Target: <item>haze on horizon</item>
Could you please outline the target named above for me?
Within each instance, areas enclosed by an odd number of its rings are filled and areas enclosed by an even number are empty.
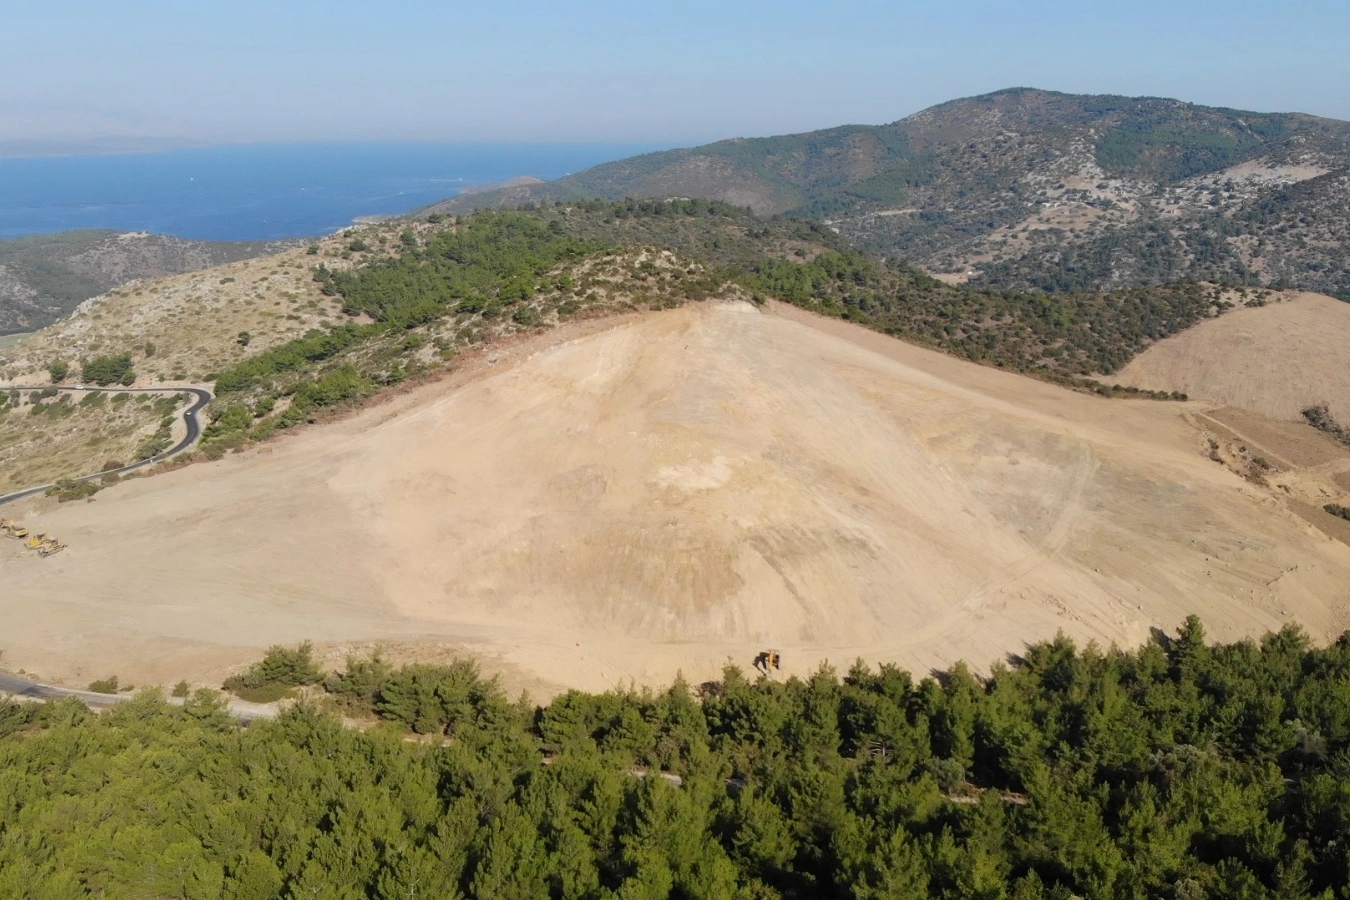
[[[1147,1],[1105,7],[1069,0],[1022,4],[977,0],[949,4],[845,0],[828,8],[799,0],[642,4],[586,0],[567,5],[519,0],[487,4],[312,2],[187,5],[157,0],[125,0],[119,4],[14,0],[6,16],[7,52],[0,61],[0,141],[76,140],[110,136],[153,136],[205,142],[322,140],[607,141],[689,144],[729,137],[797,132],[847,123],[888,123],[934,103],[1017,85],[1071,92],[1166,96],[1204,104],[1270,111],[1297,111],[1350,120],[1350,58],[1343,49],[1350,32],[1350,5],[1340,0],[1308,0],[1297,5],[1237,0],[1222,7],[1197,0]]]

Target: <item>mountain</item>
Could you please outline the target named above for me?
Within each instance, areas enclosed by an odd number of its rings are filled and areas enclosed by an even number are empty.
[[[1191,279],[1300,287],[1350,297],[1350,123],[1295,113],[1263,113],[1208,107],[1162,98],[1067,94],[1017,87],[935,106],[888,125],[842,127],[795,135],[731,140],[615,161],[548,183],[519,185],[449,200],[428,211],[451,214],[473,208],[601,197],[703,197],[751,207],[757,212],[822,219],[857,247],[999,289],[1034,288],[1053,291],[1156,284]]]
[[[229,262],[280,251],[298,242],[210,242],[136,232],[83,230],[0,241],[0,335],[37,330],[70,313],[85,300],[132,280],[196,271]]]

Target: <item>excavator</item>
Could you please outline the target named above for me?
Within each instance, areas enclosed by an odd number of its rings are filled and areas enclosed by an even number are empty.
[[[3,530],[8,536],[21,539],[28,537],[28,530],[15,521],[10,519],[0,519],[0,530]]]
[[[759,653],[754,660],[754,667],[766,676],[770,674],[771,669],[776,670],[781,668],[781,659],[779,651],[775,649],[768,649]]]

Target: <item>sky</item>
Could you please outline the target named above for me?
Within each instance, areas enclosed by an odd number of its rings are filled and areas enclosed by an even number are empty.
[[[1301,111],[1350,120],[1350,0],[1170,0],[1002,0],[836,0],[830,2],[740,0],[669,2],[618,0],[379,0],[229,0],[4,0],[0,7],[0,140],[118,134],[165,136],[211,142],[321,140],[569,141],[692,144],[728,137],[789,133],[848,123],[883,124],[945,100],[1019,85],[1082,93],[1168,96],[1200,103],[1266,111]]]

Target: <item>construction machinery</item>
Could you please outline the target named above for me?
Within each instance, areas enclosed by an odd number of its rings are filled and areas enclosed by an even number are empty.
[[[65,543],[44,533],[30,534],[29,530],[13,520],[3,519],[0,523],[0,532],[17,539],[24,539],[26,548],[36,551],[38,555],[45,558],[59,552],[67,547]]]
[[[66,548],[66,544],[52,537],[39,533],[27,539],[26,546],[30,549],[34,550],[42,557],[47,557],[55,554]]]
[[[779,651],[775,649],[768,649],[759,653],[754,660],[754,667],[766,676],[770,674],[770,670],[776,670],[781,668],[781,659]]]

